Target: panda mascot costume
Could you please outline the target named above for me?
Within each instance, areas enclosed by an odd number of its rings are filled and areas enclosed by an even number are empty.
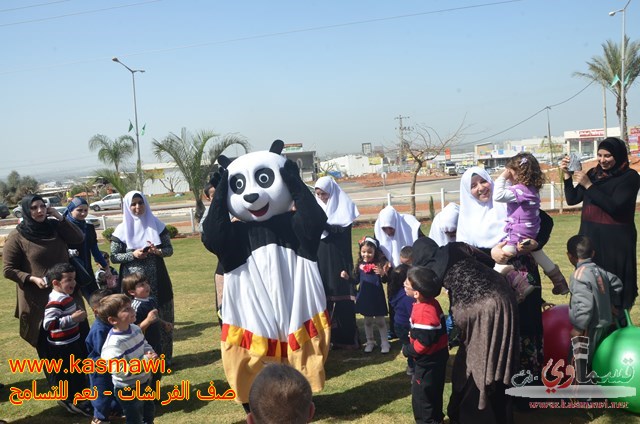
[[[269,362],[288,363],[305,375],[314,392],[323,389],[325,379],[324,364],[329,351],[330,326],[323,286],[317,264],[317,251],[327,217],[301,178],[296,164],[282,157],[283,141],[275,140],[269,151],[247,153],[232,161],[220,155],[221,175],[209,212],[203,224],[202,242],[207,249],[218,256],[225,271],[222,310],[221,352],[224,370],[228,381],[242,403],[248,403],[250,387],[258,372]],[[232,222],[229,213],[240,220]]]

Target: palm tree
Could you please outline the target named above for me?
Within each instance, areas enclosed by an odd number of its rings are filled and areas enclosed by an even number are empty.
[[[119,172],[108,169],[102,169],[94,171],[97,180],[105,181],[111,185],[115,191],[119,193],[123,196],[130,191],[135,190],[138,182],[137,174],[129,173],[122,175]]]
[[[98,150],[98,159],[102,162],[108,165],[113,164],[117,174],[121,173],[119,167],[123,160],[133,154],[136,146],[135,140],[130,135],[123,135],[114,140],[102,134],[96,134],[89,141],[89,147],[91,151]]]
[[[620,46],[613,41],[609,40],[602,44],[604,56],[594,56],[591,60],[587,62],[588,68],[588,72],[574,72],[573,76],[579,76],[600,84],[613,93],[616,98],[616,113],[619,119],[624,114],[625,128],[622,128],[622,137],[627,144],[627,149],[629,149],[627,137],[627,98],[626,94],[640,73],[640,42],[636,41],[630,42],[628,37],[625,37],[625,78],[621,74],[621,55]],[[622,84],[625,79],[624,87],[625,91],[625,104],[621,105]]]
[[[153,139],[152,144],[154,153],[159,160],[173,160],[182,174],[192,193],[196,202],[196,217],[199,222],[205,209],[201,196],[202,190],[215,163],[224,150],[233,145],[241,145],[246,153],[250,146],[243,137],[236,135],[227,135],[223,137],[211,131],[202,130],[193,135],[188,132],[186,128],[182,128],[180,135],[171,133],[161,141]],[[204,150],[211,139],[215,143],[208,151]]]

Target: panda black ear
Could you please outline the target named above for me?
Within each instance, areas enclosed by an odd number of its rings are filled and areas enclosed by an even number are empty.
[[[224,155],[220,155],[218,158],[218,162],[222,167],[226,169],[229,165],[231,162],[231,160],[225,156]]]
[[[269,150],[272,153],[279,154],[277,155],[281,154],[282,151],[284,147],[284,143],[283,141],[278,139],[273,142]]]

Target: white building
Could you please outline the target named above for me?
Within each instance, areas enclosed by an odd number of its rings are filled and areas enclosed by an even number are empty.
[[[372,173],[378,173],[383,171],[383,165],[381,157],[369,157],[361,155],[347,155],[320,162],[320,170],[330,173],[339,172],[342,177],[353,176],[359,176]]]
[[[180,193],[189,191],[189,187],[175,163],[170,162],[165,163],[143,164],[142,168],[145,175],[150,178],[145,180],[144,185],[144,193],[150,195],[165,194],[171,192]]]

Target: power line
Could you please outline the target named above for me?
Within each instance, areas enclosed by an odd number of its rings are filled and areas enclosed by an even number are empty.
[[[579,95],[589,87],[595,81],[592,81],[575,94],[561,102],[552,105],[546,106],[536,112],[528,117],[513,125],[501,131],[486,137],[471,142],[461,143],[457,146],[463,146],[473,144],[475,144],[504,133],[530,120],[539,114],[554,107],[561,105],[568,102]]]
[[[42,6],[46,6],[54,4],[68,2],[72,0],[57,0],[59,1],[54,1],[46,3],[43,3],[31,5],[12,8],[6,9],[0,9],[0,12],[9,12],[26,9],[38,7]]]
[[[148,50],[127,54],[121,54],[117,55],[124,58],[148,54],[160,53],[193,48],[233,43],[245,41],[275,37],[306,32],[319,31],[344,27],[387,21],[403,19],[420,16],[465,10],[477,8],[494,6],[524,1],[525,0],[507,0],[503,1],[451,8],[385,17],[312,27],[296,29],[285,31],[254,35],[224,40],[210,41],[161,49]],[[36,67],[2,72],[0,72],[0,75],[59,67],[76,65],[100,61],[108,59],[105,57],[97,58]],[[135,5],[150,3],[161,0],[154,0],[146,2],[118,7],[127,7]],[[76,14],[97,12],[95,10],[90,12],[80,12]],[[15,25],[20,23],[0,25],[0,26]],[[56,18],[45,18],[41,20],[54,19]],[[25,21],[24,23],[37,21]],[[61,16],[71,16],[75,14]]]
[[[5,27],[19,25],[29,23],[39,22],[53,20],[62,18],[66,17],[75,16],[94,13],[136,6],[152,3],[158,2],[162,0],[151,0],[142,2],[116,6],[100,9],[89,10],[87,11],[77,12],[61,15],[29,20],[14,22],[10,23],[0,24],[0,27]]]

